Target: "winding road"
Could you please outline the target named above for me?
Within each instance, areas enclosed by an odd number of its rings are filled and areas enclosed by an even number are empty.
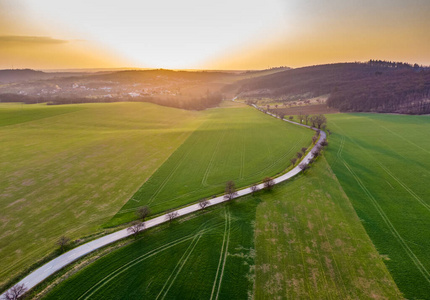
[[[51,275],[78,259],[98,249],[129,236],[132,234],[125,229],[123,229],[92,241],[77,247],[61,255],[40,267],[32,272],[15,285],[23,284],[28,291],[46,279]],[[288,172],[275,178],[273,183],[277,184],[285,181],[293,177],[302,171],[297,163],[297,166]],[[168,221],[167,214],[149,220],[144,223],[144,230],[157,226]],[[176,210],[178,217],[195,212],[201,209],[198,203]],[[320,136],[317,142],[312,149],[303,159],[301,163],[308,164],[313,157],[312,152],[326,137],[326,133],[320,130]],[[208,206],[213,206],[228,201],[223,195],[209,200]],[[235,198],[247,195],[252,193],[251,187],[237,190],[237,195]],[[300,126],[316,130],[310,126],[283,119],[283,121],[291,123]],[[259,184],[257,189],[263,189],[265,185]],[[0,297],[2,300],[7,291],[6,290]],[[267,114],[277,118],[277,116],[270,113]],[[256,105],[252,106],[260,110]]]

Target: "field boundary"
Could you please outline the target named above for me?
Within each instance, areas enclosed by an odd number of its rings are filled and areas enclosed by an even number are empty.
[[[117,241],[133,235],[125,228],[102,237],[77,247],[59,256],[38,268],[29,274],[13,286],[23,284],[28,291],[30,290],[55,273],[78,259],[94,251]],[[292,178],[302,172],[298,163],[295,167],[286,173],[273,178],[274,184],[278,184]],[[307,166],[314,157],[313,150],[321,146],[322,141],[326,139],[326,133],[321,129],[319,138],[311,150],[303,158],[301,162]],[[145,222],[142,231],[159,225],[169,221],[166,213]],[[175,211],[179,217],[202,210],[198,203],[181,208]],[[224,194],[215,198],[208,200],[208,206],[212,206],[229,201]],[[250,186],[237,191],[237,198],[254,193]],[[316,131],[319,130],[310,126],[291,121],[286,119],[281,119],[283,121]],[[256,185],[259,190],[264,188],[264,183]],[[11,288],[0,294],[0,298],[4,297],[6,293]],[[280,119],[275,115],[269,112],[266,114],[278,119]],[[251,106],[261,111],[255,104]]]

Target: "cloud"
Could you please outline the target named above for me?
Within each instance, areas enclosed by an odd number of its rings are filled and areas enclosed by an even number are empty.
[[[38,44],[39,45],[45,45],[64,44],[69,42],[68,40],[56,39],[51,37],[43,36],[27,36],[7,35],[0,35],[0,46],[5,45],[13,44],[18,45],[34,45]]]

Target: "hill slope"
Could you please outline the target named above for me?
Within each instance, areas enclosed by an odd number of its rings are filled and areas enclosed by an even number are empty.
[[[326,105],[345,111],[389,112],[394,113],[426,114],[430,112],[430,70],[423,68],[406,65],[393,65],[381,63],[370,62],[368,63],[345,63],[307,67],[285,71],[266,76],[242,81],[240,91],[243,98],[251,98],[265,97],[277,99],[286,99],[309,98],[330,94]]]

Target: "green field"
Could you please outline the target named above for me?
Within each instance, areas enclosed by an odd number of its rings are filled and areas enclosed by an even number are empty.
[[[109,224],[116,225],[135,218],[135,211],[137,207],[145,205],[149,206],[154,214],[195,201],[201,198],[223,193],[226,181],[233,180],[238,188],[260,181],[266,176],[272,176],[285,170],[290,164],[290,160],[302,148],[310,145],[313,132],[265,115],[252,108],[240,105],[230,107],[213,109],[206,112],[207,119],[175,152],[136,193],[123,207]]]
[[[198,126],[204,118],[204,114],[138,103],[94,104],[57,106],[9,104],[0,103],[0,255],[0,285],[55,249],[55,241],[63,234],[75,239],[92,233],[113,216],[141,185]]]
[[[0,127],[5,126],[28,122],[41,119],[47,118],[80,110],[86,108],[83,106],[74,105],[66,106],[57,106],[35,105],[27,105],[19,103],[0,103]]]
[[[333,133],[329,138],[329,147],[306,174],[275,187],[272,192],[263,191],[176,221],[145,232],[138,241],[116,250],[80,271],[53,289],[47,298],[114,298],[120,295],[129,298],[212,298],[301,299],[397,299],[402,297],[398,289],[409,299],[427,299],[430,292],[430,191],[426,184],[430,178],[430,118],[426,116],[405,116],[366,114],[339,114],[328,116],[328,127]],[[0,104],[0,143],[5,146],[0,154],[1,227],[0,252],[2,257],[0,278],[3,282],[52,250],[58,237],[65,234],[75,239],[99,230],[102,224],[111,226],[134,219],[137,206],[148,205],[154,214],[221,193],[227,180],[234,180],[237,186],[245,186],[285,170],[291,157],[303,146],[308,146],[312,132],[267,116],[251,108],[233,104],[200,112],[191,112],[138,103],[76,105],[57,107]]]
[[[145,232],[139,240],[102,258],[55,287],[45,299],[195,299],[246,299],[252,292],[254,272],[253,221],[258,198],[238,203],[232,203],[178,220],[171,224]]]
[[[341,114],[329,116],[329,128],[335,133],[330,136],[330,145],[327,157],[329,163],[351,201],[370,237],[380,253],[386,257],[385,262],[399,288],[408,299],[430,299],[430,187],[430,116],[410,116],[367,114]]]
[[[321,157],[306,174],[275,188],[272,193],[266,193],[260,198],[264,201],[257,207],[255,244],[256,250],[256,299],[401,299],[400,294],[381,258],[366,233],[352,206],[324,157]]]
[[[0,104],[0,141],[3,150],[0,154],[1,219],[0,254],[5,258],[0,263],[0,285],[54,250],[56,240],[64,234],[75,240],[101,231],[101,224],[117,225],[135,218],[135,207],[148,204],[154,213],[189,203],[214,194],[223,192],[225,182],[231,179],[236,181],[237,186],[243,186],[261,180],[266,176],[278,173],[288,167],[290,158],[302,147],[309,144],[312,132],[266,116],[248,107],[238,104],[226,103],[222,107],[199,112],[191,112],[141,103],[117,103],[56,106],[9,104]]]
[[[247,196],[176,221],[150,230],[142,234],[140,239],[103,257],[53,288],[46,299],[113,299],[117,298],[142,299],[290,299],[400,299],[400,295],[389,273],[366,233],[348,199],[345,195],[325,159],[320,159],[307,174],[278,186],[271,192],[262,191],[253,196]]]

